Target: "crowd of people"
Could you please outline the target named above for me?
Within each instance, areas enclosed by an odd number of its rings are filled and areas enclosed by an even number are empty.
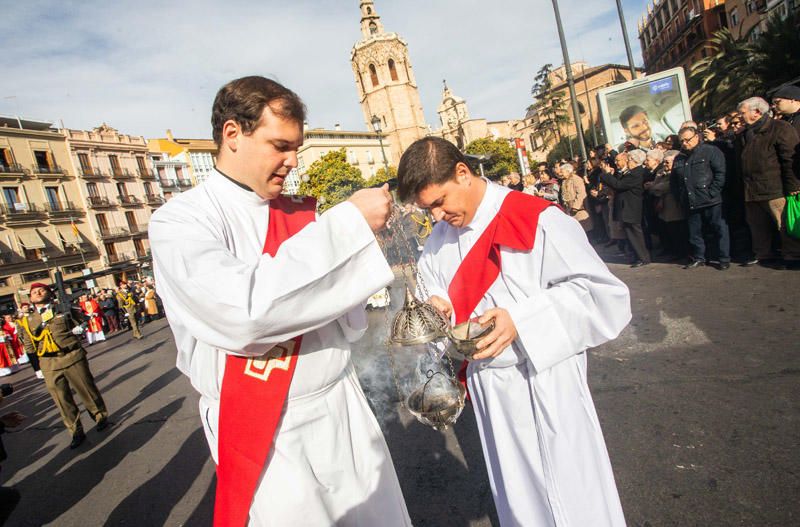
[[[116,289],[102,288],[82,294],[72,301],[70,311],[73,319],[83,327],[82,344],[88,346],[106,340],[106,336],[131,329],[134,338],[142,338],[140,329],[144,324],[162,317],[163,310],[151,279],[141,281],[121,282]],[[43,379],[37,354],[26,353],[21,338],[20,320],[32,311],[32,304],[23,302],[16,313],[3,315],[2,332],[0,336],[0,377],[10,375],[26,364],[30,363],[37,377]]]
[[[786,232],[786,199],[800,192],[800,86],[784,86],[773,92],[771,106],[764,98],[754,97],[744,100],[733,110],[708,123],[684,122],[677,133],[647,149],[634,142],[627,142],[616,149],[607,144],[590,151],[588,161],[583,164],[579,158],[562,161],[551,166],[539,164],[534,172],[521,180],[519,174],[512,174],[500,182],[508,187],[558,203],[569,214],[577,219],[594,243],[617,249],[618,255],[629,258],[633,268],[649,264],[654,254],[669,261],[683,261],[687,270],[713,263],[720,270],[729,269],[732,259],[744,266],[761,265],[777,269],[800,269],[800,241]]]

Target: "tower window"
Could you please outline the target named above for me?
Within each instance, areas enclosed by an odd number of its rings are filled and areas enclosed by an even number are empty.
[[[373,64],[369,64],[369,69],[371,78],[371,82],[373,87],[377,87],[379,84],[379,82],[376,68]]]
[[[367,7],[366,10],[367,14],[370,15],[372,14],[372,10],[371,7]]]
[[[396,81],[398,80],[398,77],[394,60],[393,59],[389,59],[388,64],[391,80]]]
[[[374,35],[375,34],[377,33],[377,26],[374,22],[370,22],[369,26],[370,34]]]

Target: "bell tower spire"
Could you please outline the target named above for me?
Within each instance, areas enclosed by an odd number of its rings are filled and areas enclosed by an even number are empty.
[[[375,9],[373,0],[360,0],[361,20],[361,27],[363,38],[368,39],[373,36],[384,32],[380,18]]]

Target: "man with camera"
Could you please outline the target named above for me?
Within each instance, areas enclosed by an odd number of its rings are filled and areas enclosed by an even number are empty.
[[[34,310],[19,320],[22,328],[22,337],[26,352],[38,354],[47,389],[59,409],[63,421],[72,436],[71,449],[77,448],[86,438],[80,419],[80,413],[72,394],[72,388],[77,392],[84,405],[96,422],[96,430],[101,431],[108,427],[108,413],[104,402],[91,373],[85,351],[78,336],[83,332],[82,326],[75,324],[70,314],[57,312],[53,303],[53,295],[50,285],[38,282],[31,285],[30,297]]]

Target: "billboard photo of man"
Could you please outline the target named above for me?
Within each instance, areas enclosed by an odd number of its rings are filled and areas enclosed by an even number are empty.
[[[619,116],[619,121],[626,135],[627,141],[633,144],[636,148],[645,149],[652,149],[655,145],[652,130],[646,110],[640,106],[636,105],[632,105],[624,109]]]
[[[669,136],[677,133],[681,123],[691,119],[684,74],[682,68],[677,68],[601,89],[598,93],[598,98],[604,130],[609,143],[616,146],[629,143],[636,148],[649,149]]]

